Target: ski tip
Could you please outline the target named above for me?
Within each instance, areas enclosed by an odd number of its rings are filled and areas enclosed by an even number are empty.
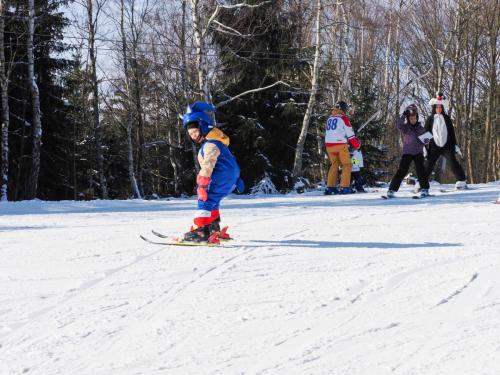
[[[154,230],[151,230],[151,233],[156,236],[160,238],[169,238],[169,237],[165,235]]]

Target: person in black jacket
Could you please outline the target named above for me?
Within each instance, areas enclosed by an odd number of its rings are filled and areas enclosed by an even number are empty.
[[[457,181],[455,185],[457,189],[467,189],[465,172],[457,160],[455,154],[462,155],[459,147],[457,143],[453,125],[450,117],[446,114],[444,106],[449,102],[443,97],[442,93],[438,93],[436,98],[432,98],[429,103],[432,107],[432,113],[427,119],[425,125],[425,130],[432,133],[433,137],[426,148],[427,154],[427,158],[425,166],[426,175],[429,177],[433,170],[436,162],[442,154],[450,165],[453,173]]]

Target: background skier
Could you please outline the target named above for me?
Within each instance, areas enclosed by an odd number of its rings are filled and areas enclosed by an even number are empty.
[[[394,193],[398,191],[402,181],[408,172],[412,160],[414,163],[421,190],[420,191],[420,197],[428,196],[429,183],[425,172],[423,150],[424,143],[418,137],[427,132],[418,120],[418,111],[416,105],[410,104],[405,110],[401,116],[396,122],[396,126],[402,134],[403,146],[403,154],[397,171],[391,181],[387,195],[388,199],[394,197]]]
[[[364,167],[363,156],[361,150],[350,150],[351,162],[351,172],[353,183],[354,188],[357,193],[365,193],[364,184],[364,180],[362,174],[362,170]]]
[[[464,171],[456,158],[455,153],[461,155],[460,147],[457,144],[454,129],[451,118],[445,112],[445,108],[448,104],[448,102],[441,93],[438,93],[436,98],[432,98],[429,103],[432,107],[432,113],[427,119],[425,125],[426,130],[433,134],[433,138],[430,142],[427,148],[427,159],[425,167],[428,179],[439,157],[443,155],[451,167],[453,173],[457,181],[455,185],[456,189],[467,189],[466,178]]]
[[[197,176],[197,191],[198,199],[197,206],[198,210],[195,215],[193,225],[190,231],[184,234],[183,240],[197,242],[218,242],[217,236],[220,229],[220,219],[219,206],[222,199],[233,191],[236,185],[241,192],[244,188],[243,182],[240,178],[240,169],[235,158],[228,148],[230,138],[219,129],[214,128],[214,122],[210,114],[216,111],[214,106],[204,102],[195,102],[189,106],[183,117],[183,125],[192,141],[202,144],[197,157],[201,168]]]
[[[327,121],[325,137],[325,145],[331,164],[328,174],[327,183],[327,187],[325,191],[325,195],[338,194],[347,194],[354,193],[354,190],[350,187],[351,183],[351,160],[349,152],[348,143],[356,150],[360,149],[360,144],[355,135],[349,120],[346,115],[350,105],[343,101],[337,101],[331,115]],[[340,183],[340,189],[336,189],[337,182],[339,163],[342,168]]]

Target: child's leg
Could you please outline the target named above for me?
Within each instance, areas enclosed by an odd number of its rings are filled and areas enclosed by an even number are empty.
[[[198,200],[197,205],[198,210],[196,211],[194,219],[194,229],[210,225],[213,221],[220,220],[220,214],[219,210],[220,202],[224,195],[216,193],[209,191],[207,200],[205,201]]]
[[[391,181],[389,188],[389,190],[396,191],[398,191],[402,181],[408,172],[410,164],[414,156],[406,154],[403,154],[397,171]]]
[[[427,176],[424,165],[424,159],[423,154],[417,154],[419,155],[415,155],[414,160],[415,167],[417,176],[419,183],[421,189],[429,189],[429,184]]]
[[[215,232],[221,231],[219,223],[220,219],[219,208],[220,200],[222,198],[209,192],[207,201],[198,200],[197,206],[198,210],[196,211],[190,231],[184,234],[184,240],[188,241],[199,242],[209,241],[209,237]]]
[[[364,186],[363,188],[364,183],[363,178],[361,172],[361,170],[351,173],[354,179],[354,186],[357,192],[364,192]]]

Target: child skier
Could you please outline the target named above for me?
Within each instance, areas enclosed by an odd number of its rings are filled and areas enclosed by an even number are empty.
[[[214,122],[210,114],[215,112],[215,107],[205,102],[195,102],[189,106],[183,117],[183,126],[191,140],[200,144],[200,149],[198,155],[198,161],[200,165],[200,170],[197,177],[197,191],[198,199],[197,206],[198,210],[195,215],[193,225],[190,231],[184,234],[181,240],[195,242],[209,242],[218,243],[218,236],[229,238],[228,234],[220,233],[220,221],[219,206],[222,199],[233,191],[236,184],[239,191],[243,191],[244,187],[243,182],[240,178],[240,169],[235,158],[228,148],[230,138],[220,130],[214,127]]]
[[[328,174],[327,183],[327,187],[325,191],[325,195],[340,194],[350,194],[355,192],[351,187],[351,163],[348,146],[348,142],[356,151],[360,148],[360,144],[355,135],[349,120],[346,115],[349,109],[349,105],[343,101],[337,101],[331,115],[327,121],[325,137],[325,144],[331,164]],[[340,189],[336,188],[339,164],[339,162],[342,168],[340,183]]]
[[[388,198],[393,198],[398,190],[404,177],[405,177],[413,160],[417,175],[420,185],[420,197],[428,196],[429,183],[425,171],[424,164],[423,147],[424,143],[418,138],[426,132],[424,128],[418,120],[418,112],[415,104],[408,105],[401,116],[397,121],[396,126],[402,134],[403,142],[403,154],[397,171],[391,181],[387,195]]]
[[[350,150],[351,162],[351,174],[353,181],[354,188],[357,193],[365,193],[364,186],[364,181],[361,170],[364,168],[363,156],[361,150]]]

